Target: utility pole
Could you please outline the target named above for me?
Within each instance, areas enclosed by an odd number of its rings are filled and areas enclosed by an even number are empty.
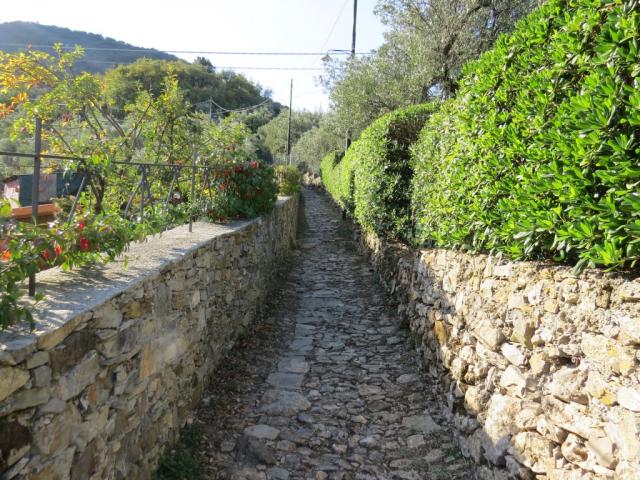
[[[293,83],[293,79],[291,79],[290,86],[290,99],[289,108],[288,123],[287,146],[287,156],[289,165],[291,165],[291,129],[292,107],[292,97]]]
[[[357,14],[357,0],[354,0],[353,9],[353,19],[352,40],[351,56],[352,60],[355,56],[356,46],[356,36]]]
[[[353,7],[353,20],[352,35],[351,60],[355,60],[356,44],[356,37],[357,15],[357,0],[354,0]],[[345,138],[345,151],[349,148],[351,144],[351,139],[350,132],[351,131],[347,130]]]
[[[212,106],[213,106],[212,102],[212,98],[209,98],[209,119],[211,122],[212,118]]]

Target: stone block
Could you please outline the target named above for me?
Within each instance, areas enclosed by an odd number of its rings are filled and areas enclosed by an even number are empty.
[[[528,348],[532,348],[532,339],[536,330],[537,326],[530,317],[526,316],[517,311],[517,315],[510,315],[509,319],[513,325],[513,330],[511,336],[512,341],[522,344]]]
[[[16,463],[30,450],[31,446],[32,436],[29,428],[14,420],[5,419],[0,419],[0,432],[3,432],[0,436],[0,472],[2,472]]]
[[[488,348],[495,351],[505,339],[503,332],[500,328],[494,325],[488,320],[484,320],[479,322],[474,328],[474,332],[478,339],[484,343]]]
[[[589,360],[597,365],[601,365],[614,372],[625,375],[629,374],[635,366],[635,359],[633,355],[619,344],[613,340],[608,338],[603,335],[587,333],[583,335],[581,343],[581,349],[583,353]]]
[[[551,381],[548,385],[548,391],[556,397],[566,402],[576,402],[585,405],[588,403],[588,397],[584,390],[584,388],[587,378],[587,372],[577,368],[563,367],[553,374]]]
[[[90,326],[97,329],[104,329],[106,328],[115,329],[119,327],[123,319],[123,314],[116,306],[113,301],[112,301],[97,309],[94,311],[93,320]]]
[[[85,329],[71,333],[65,340],[64,343],[49,351],[49,362],[53,373],[57,375],[74,366],[90,351],[96,348],[96,338],[92,331]]]
[[[29,380],[30,376],[28,371],[20,368],[7,366],[5,367],[0,367],[0,401],[2,401],[14,392],[24,386]]]
[[[27,409],[33,407],[46,403],[50,397],[49,390],[46,388],[33,388],[31,389],[24,389],[16,393],[0,404],[0,415],[7,415],[14,412]]]
[[[33,369],[45,364],[49,361],[49,353],[46,351],[38,351],[31,356],[27,359],[25,364],[27,369]]]
[[[535,432],[527,432],[519,432],[514,438],[513,445],[510,449],[511,453],[534,472],[538,474],[543,474],[547,472],[548,468],[548,460],[553,457],[553,444],[542,436]]]
[[[58,379],[57,383],[53,388],[54,395],[63,400],[67,400],[78,395],[89,385],[94,382],[100,369],[100,364],[98,355],[94,352],[88,355],[83,361],[60,377]]]
[[[635,417],[631,412],[620,413],[620,417],[616,422],[611,421],[604,424],[604,429],[608,436],[616,446],[619,452],[620,459],[626,461],[634,463],[637,465],[640,460],[640,439]]]
[[[501,347],[501,352],[504,357],[512,364],[517,367],[521,367],[525,365],[526,361],[526,357],[519,346],[515,344],[511,343],[503,343]]]
[[[620,387],[617,392],[617,398],[619,405],[625,408],[634,412],[640,412],[640,390],[634,388],[624,387]]]
[[[81,422],[80,416],[76,407],[69,404],[63,412],[54,416],[49,422],[47,418],[42,418],[36,421],[33,433],[33,441],[40,454],[45,456],[54,455],[58,452],[70,446],[74,435],[77,428]]]
[[[38,349],[43,350],[50,350],[59,344],[79,326],[86,319],[84,315],[78,315],[66,321],[66,322],[59,327],[41,332],[38,338],[37,343]]]

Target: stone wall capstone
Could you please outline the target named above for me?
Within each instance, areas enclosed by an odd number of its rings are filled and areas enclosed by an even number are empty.
[[[255,220],[223,225],[196,223],[191,234],[184,225],[132,246],[124,258],[100,268],[65,272],[55,269],[40,273],[37,280],[47,294],[47,300],[36,307],[36,330],[19,326],[0,333],[0,479],[68,480],[73,479],[149,479],[165,447],[173,443],[223,356],[229,351],[237,337],[255,317],[273,283],[280,264],[294,245],[297,231],[299,197],[280,198],[272,214]]]
[[[414,250],[367,234],[360,234],[359,243],[374,265],[386,287],[398,300],[400,317],[409,324],[428,374],[440,388],[446,411],[464,453],[478,464],[478,477],[485,479],[640,479],[640,280],[592,270],[575,277],[571,268],[533,262],[508,262],[492,256],[437,249]]]

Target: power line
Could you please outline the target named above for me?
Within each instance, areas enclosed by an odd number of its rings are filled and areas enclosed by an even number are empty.
[[[328,43],[336,27],[339,20],[340,19],[349,0],[345,0],[339,12],[332,25],[325,41],[320,49],[320,50],[324,50]]]
[[[244,55],[267,56],[324,56],[327,52],[251,52],[241,51],[237,52],[229,51],[209,51],[187,50],[164,50],[149,48],[118,48],[96,47],[81,47],[86,51],[100,51],[123,52],[138,52],[161,53],[188,54],[211,55]],[[11,43],[0,43],[0,47],[44,48],[53,49],[53,45],[42,45]],[[356,55],[373,55],[373,52],[357,52]],[[76,46],[64,46],[63,44],[62,49],[71,50]],[[348,52],[337,52],[334,54],[344,55],[348,55]]]
[[[214,65],[215,68],[221,70],[287,70],[285,71],[294,70],[310,70],[317,71],[324,69],[321,67],[298,67],[282,66],[266,67],[244,66],[222,66]],[[78,64],[80,63],[93,64],[116,65],[130,65],[136,62],[134,61],[121,62],[115,61],[105,61],[85,59],[79,59],[74,63]]]
[[[199,102],[199,104],[206,103],[210,102],[211,103],[224,112],[228,113],[237,112],[247,111],[251,110],[256,109],[270,102],[273,102],[272,99],[268,99],[258,104],[252,106],[235,109],[228,109],[216,103],[212,98],[208,100],[203,102]]]

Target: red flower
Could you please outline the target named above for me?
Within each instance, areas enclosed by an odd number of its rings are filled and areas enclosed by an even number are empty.
[[[254,169],[257,169],[259,165],[257,161],[253,161],[251,162],[250,163],[250,167]]]
[[[230,175],[230,171],[228,170],[224,170],[223,173],[224,176],[227,177]]]
[[[63,251],[62,247],[58,244],[55,244],[54,249],[54,251],[57,256],[61,255]]]
[[[82,251],[88,251],[90,247],[89,240],[85,237],[80,237],[79,244],[81,252]]]
[[[48,261],[50,258],[50,251],[47,247],[47,249],[43,251],[42,256],[44,260]]]
[[[239,173],[243,171],[243,166],[239,165],[237,166],[236,166],[234,170],[235,170],[236,173]]]
[[[78,224],[78,230],[81,231],[85,228],[85,223],[82,221],[81,220]]]
[[[7,262],[11,260],[11,252],[8,250],[4,250],[6,251],[3,251],[0,258],[3,260],[1,261],[5,261]]]

